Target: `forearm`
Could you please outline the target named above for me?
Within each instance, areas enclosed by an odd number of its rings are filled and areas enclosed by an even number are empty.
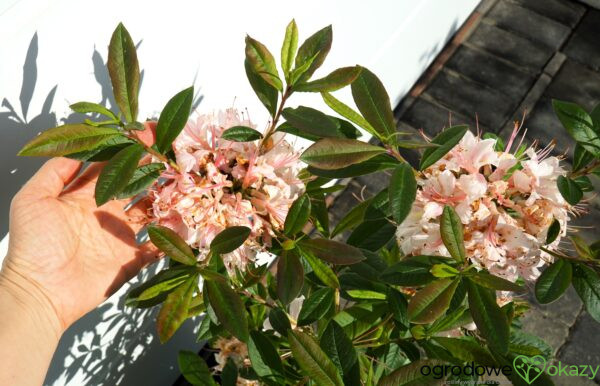
[[[0,357],[2,362],[0,366],[0,385],[42,385],[48,368],[62,331],[59,321],[49,301],[35,285],[24,278],[4,267],[0,273]]]

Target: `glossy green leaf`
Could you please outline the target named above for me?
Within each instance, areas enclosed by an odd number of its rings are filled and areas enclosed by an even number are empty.
[[[581,200],[583,196],[583,192],[577,183],[571,179],[567,177],[560,175],[557,179],[557,186],[559,191],[565,200],[571,205],[575,205]]]
[[[246,37],[246,48],[245,46],[246,59],[249,63],[254,71],[268,83],[277,89],[281,91],[283,88],[281,80],[279,78],[274,58],[268,49],[261,43],[247,35]]]
[[[384,148],[356,140],[340,138],[324,138],[315,143],[305,150],[301,157],[301,160],[314,167],[327,170],[338,169],[365,161],[379,154],[386,153]]]
[[[135,144],[127,147],[118,152],[104,167],[97,180],[95,187],[95,200],[98,207],[114,198],[125,189],[136,171],[139,162],[145,150],[142,146]]]
[[[438,278],[454,277],[459,275],[460,272],[457,269],[446,264],[436,264],[431,268],[430,273],[431,271],[432,275]]]
[[[363,249],[371,251],[377,251],[389,243],[394,237],[396,229],[395,225],[391,223],[386,219],[381,219],[373,221],[366,221],[356,227],[347,240],[347,244]]]
[[[590,163],[594,159],[594,155],[588,151],[580,144],[576,143],[574,151],[573,162],[573,171],[577,171],[582,169]]]
[[[290,82],[289,81],[289,76],[295,57],[298,44],[298,31],[297,26],[293,18],[286,28],[285,35],[281,50],[281,63],[282,69],[284,73],[286,81]]]
[[[357,66],[345,67],[337,69],[332,72],[325,77],[309,82],[297,84],[293,87],[294,91],[307,92],[330,92],[338,90],[354,82],[361,72],[361,67]]]
[[[496,362],[487,350],[478,342],[471,337],[453,338],[440,336],[432,339],[451,353],[456,358],[463,362],[473,362],[487,366],[494,366]]]
[[[274,117],[276,113],[278,101],[278,90],[263,79],[252,67],[248,60],[245,60],[244,64],[247,77],[252,88],[261,102],[267,109],[272,117]]]
[[[321,235],[329,237],[330,222],[329,221],[329,212],[326,205],[325,194],[318,194],[320,195],[311,194],[311,221]]]
[[[160,303],[165,300],[167,295],[177,286],[170,288],[172,284],[180,283],[187,279],[192,273],[186,266],[176,266],[161,271],[146,281],[129,291],[125,299],[125,305],[131,307],[144,308],[151,307]],[[151,297],[150,295],[155,292],[157,296]],[[139,299],[144,293],[144,299]]]
[[[585,306],[587,311],[596,321],[600,322],[600,276],[590,268],[582,264],[577,263],[573,268],[573,273],[572,280],[573,286]]]
[[[579,256],[585,259],[594,259],[594,254],[583,238],[578,235],[574,234],[568,237],[575,248],[575,250]]]
[[[469,307],[473,320],[483,336],[486,340],[489,347],[501,354],[505,354],[508,352],[509,330],[509,326],[507,316],[500,308],[497,303],[494,295],[488,289],[483,288],[467,279],[468,299]]]
[[[144,290],[137,298],[138,301],[143,301],[152,299],[160,296],[164,294],[168,294],[186,281],[190,274],[182,274],[169,279],[164,280],[159,283]]]
[[[302,307],[298,316],[298,326],[304,326],[315,322],[326,315],[333,305],[334,301],[334,289],[327,287],[318,289],[303,301]]]
[[[122,23],[119,23],[112,36],[110,41],[107,65],[116,101],[127,122],[131,122],[136,121],[138,110],[138,96],[140,81],[140,74],[139,67],[135,45],[130,35]]]
[[[249,142],[257,140],[262,138],[262,134],[256,130],[252,128],[245,126],[233,126],[223,131],[221,138],[231,141],[240,142]]]
[[[340,284],[337,276],[333,270],[324,262],[313,255],[311,252],[300,249],[301,256],[306,260],[319,280],[329,287],[334,288],[339,288]]]
[[[473,275],[469,276],[470,280],[484,287],[498,291],[510,291],[520,293],[526,292],[526,288],[522,286],[497,276],[484,272],[478,272]]]
[[[371,201],[370,206],[366,209],[364,220],[369,221],[384,219],[391,216],[390,201],[389,203],[390,195],[388,192],[388,188],[385,188],[374,196]]]
[[[445,376],[438,377],[432,374],[423,375],[422,369],[426,366],[431,368],[445,364],[443,361],[431,359],[426,359],[422,360],[417,360],[401,367],[379,380],[378,386],[426,386],[443,385],[444,383]]]
[[[293,357],[297,362],[303,372],[314,382],[320,386],[344,386],[343,381],[335,365],[332,361],[311,336],[304,332],[297,330],[290,330],[288,336],[289,342]]]
[[[437,280],[429,284],[414,295],[409,302],[408,307],[408,315],[411,322],[419,324],[427,324],[432,322],[445,313],[449,306],[450,302],[458,284],[458,280],[452,280],[447,278]]]
[[[160,163],[151,163],[138,167],[135,171],[132,177],[129,181],[127,185],[116,197],[120,199],[131,197],[141,192],[150,186],[153,182],[157,180],[161,173],[165,168],[164,164]]]
[[[307,170],[314,175],[329,178],[346,178],[355,177],[389,169],[394,168],[400,163],[387,154],[379,154],[365,161],[341,168],[331,170],[321,169],[311,166],[309,166]]]
[[[387,295],[387,302],[391,312],[392,312],[394,318],[399,324],[405,328],[409,328],[408,311],[408,303],[404,295],[398,291],[394,289],[390,288]]]
[[[349,229],[353,228],[361,223],[365,215],[366,210],[371,205],[371,201],[372,200],[368,199],[357,204],[353,206],[351,210],[340,220],[330,235],[333,237]]]
[[[197,288],[198,283],[198,279],[197,275],[192,275],[187,280],[168,295],[157,317],[157,327],[159,339],[162,343],[168,341],[187,318],[189,306],[194,292]]]
[[[250,228],[243,226],[233,226],[225,229],[215,236],[210,245],[210,250],[216,254],[224,254],[232,252],[241,246],[249,236],[251,232]]]
[[[299,244],[303,250],[307,250],[319,258],[331,264],[343,265],[354,264],[359,262],[365,259],[363,253],[357,248],[343,243],[328,239],[318,238],[320,239],[309,239],[301,240]]]
[[[402,163],[395,168],[390,179],[390,183],[388,189],[390,206],[393,217],[397,224],[401,224],[411,211],[412,205],[416,197],[417,184],[412,167],[406,163]]]
[[[551,244],[556,240],[561,231],[560,223],[557,219],[553,219],[553,221],[548,229],[546,239],[546,245]]]
[[[419,170],[424,170],[445,156],[463,137],[468,129],[468,126],[464,125],[450,127],[443,131],[434,138],[431,142],[440,146],[432,148],[429,148],[424,151],[419,166]]]
[[[555,113],[569,134],[586,150],[594,155],[595,157],[600,158],[600,137],[594,129],[594,125],[591,117],[580,107],[573,103],[553,100],[552,103]]]
[[[273,344],[266,335],[258,331],[251,331],[248,343],[248,356],[251,362],[252,368],[258,376],[269,382],[282,381],[283,367],[279,354]]]
[[[440,222],[440,233],[443,242],[451,256],[458,262],[464,262],[466,259],[466,252],[464,244],[463,225],[459,217],[453,207],[447,205],[444,207]]]
[[[230,355],[220,375],[221,381],[221,386],[237,386],[237,382],[239,375],[239,371],[237,365]]]
[[[204,291],[219,321],[225,328],[229,332],[243,342],[247,342],[249,337],[249,333],[247,315],[242,299],[229,285],[224,279],[216,279],[209,278],[203,274],[204,280]]]
[[[279,258],[277,264],[277,296],[282,303],[287,305],[297,297],[302,289],[304,280],[304,270],[299,257],[294,250],[283,254]]]
[[[325,92],[322,92],[321,95],[325,103],[336,112],[345,118],[354,123],[376,137],[379,137],[379,133],[357,112],[350,107],[339,100],[329,93]]]
[[[311,210],[311,205],[309,195],[303,194],[296,199],[291,206],[286,217],[284,225],[284,233],[289,236],[292,236],[302,231],[308,220],[310,216]]]
[[[59,126],[45,131],[26,144],[18,153],[19,156],[48,156],[53,157],[67,155],[73,153],[94,149],[104,144],[109,140],[116,137],[121,136],[120,132],[114,128],[99,127],[83,124],[66,124],[68,125]]]
[[[291,330],[291,325],[288,317],[286,313],[280,308],[272,308],[269,313],[268,318],[271,325],[273,329],[283,336],[287,336],[289,330]]]
[[[332,137],[337,137],[341,138],[345,137],[339,131],[340,125],[336,120],[315,109],[303,106],[300,106],[296,108],[285,108],[282,112],[282,116],[286,119],[287,123],[295,128],[299,129],[302,133],[306,133],[317,138]]]
[[[354,100],[359,110],[363,116],[375,130],[379,133],[380,137],[386,138],[396,132],[396,127],[389,97],[382,83],[377,76],[363,66],[359,75],[353,83],[351,87]]]
[[[360,386],[360,368],[357,354],[352,342],[338,323],[333,320],[331,320],[321,335],[320,342],[320,347],[333,362],[342,376],[344,385],[346,386],[353,385]]]
[[[391,266],[381,273],[380,279],[385,282],[390,284],[404,286],[417,286],[426,284],[433,280],[434,276],[430,272],[432,268],[435,264],[442,264],[448,261],[449,259],[435,256],[410,256]]]
[[[110,118],[114,121],[119,121],[119,118],[111,111],[102,105],[96,103],[88,102],[78,102],[69,106],[73,111],[84,114],[89,113],[95,113],[103,115]]]
[[[175,232],[169,228],[158,225],[149,225],[147,228],[148,235],[153,244],[172,259],[186,265],[195,265],[197,261],[193,251],[187,243]]]
[[[178,364],[182,375],[191,385],[210,386],[215,386],[216,384],[212,377],[212,373],[203,359],[196,353],[189,351],[180,351],[178,354]]]
[[[554,263],[546,268],[538,278],[535,285],[535,294],[538,301],[542,304],[546,304],[555,301],[564,293],[571,283],[572,277],[572,267],[571,263],[563,259],[557,259]]]
[[[172,143],[184,128],[186,124],[191,111],[193,100],[194,88],[190,87],[178,93],[169,100],[161,112],[156,129],[156,146],[161,153],[165,153],[172,148]]]
[[[301,82],[309,78],[323,63],[330,50],[332,42],[332,29],[330,25],[318,31],[303,42],[299,48],[295,60],[295,68],[300,68],[307,63],[311,63],[302,74],[298,77],[297,82]]]

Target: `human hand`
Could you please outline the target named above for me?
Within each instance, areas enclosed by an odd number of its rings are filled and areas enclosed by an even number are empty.
[[[143,225],[147,209],[143,202],[124,212],[128,200],[115,200],[97,208],[94,199],[95,183],[103,165],[94,163],[79,176],[80,162],[65,158],[56,158],[47,162],[15,196],[11,205],[9,250],[1,274],[6,281],[16,283],[38,298],[38,303],[48,302],[62,330],[102,302],[136,274],[146,264],[159,256],[149,242],[138,247],[134,237]]]

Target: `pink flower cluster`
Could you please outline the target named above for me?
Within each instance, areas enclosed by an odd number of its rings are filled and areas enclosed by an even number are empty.
[[[509,152],[517,134],[516,129],[504,151],[495,151],[496,139],[484,139],[467,132],[459,143],[442,159],[422,172],[417,179],[419,187],[415,203],[408,217],[397,229],[397,238],[403,252],[408,255],[449,255],[441,239],[439,222],[444,206],[449,205],[455,209],[464,226],[465,245],[470,261],[479,268],[484,268],[493,274],[514,282],[519,276],[528,281],[536,279],[540,273],[539,268],[553,258],[539,248],[545,244],[548,229],[555,218],[561,223],[561,235],[547,248],[552,249],[557,247],[561,237],[565,235],[570,208],[561,195],[556,185],[557,176],[566,174],[556,157],[549,157],[550,147],[537,152],[532,146],[517,157]]]
[[[249,120],[243,119],[236,109],[227,109],[216,114],[201,115],[194,121],[189,121],[172,146],[180,171],[176,171],[168,165],[158,182],[149,191],[153,204],[153,220],[159,224],[171,228],[186,240],[188,244],[200,251],[198,258],[202,260],[206,257],[212,240],[219,233],[229,226],[245,226],[251,228],[251,234],[242,247],[222,257],[230,272],[236,267],[243,270],[248,262],[254,259],[256,253],[271,245],[271,239],[282,227],[291,203],[304,191],[304,183],[297,178],[300,166],[298,153],[277,133],[270,138],[268,144],[261,149],[257,142],[234,142],[223,139],[222,134],[226,129],[235,126],[255,127]]]

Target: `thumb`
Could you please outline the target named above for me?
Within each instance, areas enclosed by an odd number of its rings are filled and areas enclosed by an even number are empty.
[[[45,163],[23,187],[21,191],[31,196],[40,198],[47,197],[58,197],[66,185],[67,185],[76,177],[82,166],[82,162],[62,157],[51,159]]]

